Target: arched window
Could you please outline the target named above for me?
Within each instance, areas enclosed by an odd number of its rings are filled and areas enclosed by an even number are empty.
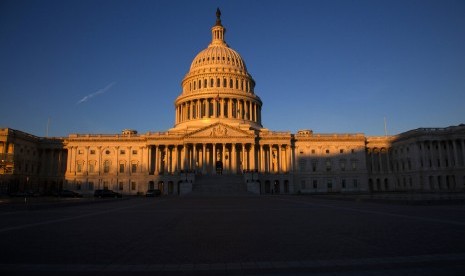
[[[216,86],[219,87],[220,87],[220,80],[221,79],[217,78]]]
[[[210,83],[210,87],[214,87],[214,82],[213,78],[211,78]]]
[[[201,80],[198,80],[198,88],[201,89],[202,87]]]
[[[238,82],[238,79],[236,79],[235,89],[236,88],[237,90],[239,86]]]
[[[194,80],[194,90],[196,90],[196,82]]]
[[[230,88],[233,88],[233,81],[231,78],[229,84]]]
[[[207,79],[204,79],[204,88],[208,88],[207,87],[208,82]]]
[[[223,87],[226,88],[227,86],[227,80],[225,79],[223,79]]]

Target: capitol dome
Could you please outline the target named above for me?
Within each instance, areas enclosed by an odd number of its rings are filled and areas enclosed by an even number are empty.
[[[221,23],[221,13],[218,8],[216,14],[217,18],[216,23],[212,28],[212,40],[208,47],[197,54],[191,63],[190,70],[185,76],[181,84],[182,92],[175,102],[176,113],[175,128],[199,128],[220,121],[225,123],[252,127],[256,129],[261,127],[261,111],[262,103],[260,98],[254,92],[255,82],[248,72],[244,61],[238,52],[229,47],[224,38],[226,30]]]

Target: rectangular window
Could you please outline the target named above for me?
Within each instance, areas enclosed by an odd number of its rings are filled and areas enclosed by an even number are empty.
[[[119,190],[121,190],[122,192],[124,185],[123,187],[123,182],[119,182]]]
[[[125,155],[125,150],[120,150],[120,155]]]
[[[352,170],[355,170],[353,171],[357,170],[357,165],[356,161],[352,161]]]
[[[306,182],[307,181],[303,180],[302,179],[301,184],[302,189],[306,189]]]
[[[136,150],[132,150],[132,153],[133,155],[137,155],[138,151]]]
[[[94,190],[94,183],[92,182],[88,182],[88,190]]]
[[[357,179],[353,179],[353,187],[356,188],[358,187],[358,183]]]
[[[79,155],[83,154],[83,150],[81,149],[79,149],[78,152]]]
[[[136,190],[136,182],[131,182],[131,190],[134,190],[132,191]]]
[[[103,181],[103,188],[104,190],[108,190],[109,189],[109,185],[108,181]]]
[[[90,150],[90,154],[93,155],[95,154],[95,150]]]
[[[124,169],[124,164],[120,164],[119,168],[119,172],[122,173],[124,173],[125,167]]]
[[[332,189],[332,180],[327,180],[327,187],[328,189]]]
[[[132,173],[136,173],[137,171],[137,164],[132,164],[131,167],[131,171]]]
[[[76,190],[81,190],[81,185],[82,185],[80,181],[79,180],[76,184]]]
[[[77,165],[77,172],[80,172],[78,173],[82,172],[82,165],[83,164],[79,163]]]
[[[346,180],[344,179],[342,179],[341,184],[342,188],[344,188],[345,190],[346,186]]]
[[[328,160],[326,162],[326,171],[331,171],[331,162],[332,161]]]
[[[317,180],[313,180],[313,188],[316,189],[317,189]]]
[[[89,172],[92,173],[95,171],[95,165],[93,164],[89,164]]]
[[[312,170],[314,173],[317,169],[317,162],[313,162],[312,165]]]

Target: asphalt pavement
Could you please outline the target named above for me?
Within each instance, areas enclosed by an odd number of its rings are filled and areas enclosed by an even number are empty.
[[[90,204],[76,204],[35,209],[16,209],[0,208],[0,232],[2,243],[0,254],[0,271],[8,273],[2,275],[64,275],[87,275],[91,274],[110,275],[309,275],[463,275],[465,271],[465,208],[464,204],[450,205],[402,205],[341,200],[331,200],[319,197],[305,196],[275,196],[217,197],[169,197],[98,200]]]

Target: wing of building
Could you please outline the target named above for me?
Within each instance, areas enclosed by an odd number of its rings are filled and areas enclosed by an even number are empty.
[[[181,83],[182,91],[175,101],[175,123],[172,129],[162,132],[149,132],[141,135],[134,130],[123,130],[121,134],[74,134],[61,138],[43,138],[8,128],[0,129],[0,188],[3,193],[31,190],[46,193],[65,188],[91,194],[97,189],[109,189],[128,194],[139,194],[151,189],[160,189],[163,194],[186,194],[198,192],[213,191],[220,193],[329,193],[395,191],[456,191],[465,189],[465,125],[442,128],[421,128],[394,136],[368,137],[362,134],[317,134],[310,130],[302,130],[295,133],[269,130],[263,127],[261,114],[262,102],[255,90],[255,82],[238,52],[229,47],[225,40],[225,32],[218,9],[216,22],[212,28],[212,39],[207,48],[198,53]]]

